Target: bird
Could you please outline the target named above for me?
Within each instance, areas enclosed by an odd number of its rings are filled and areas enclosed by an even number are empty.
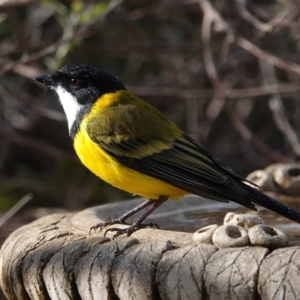
[[[128,224],[126,228],[111,227],[106,230],[105,234],[109,231],[115,232],[113,238],[123,235],[130,236],[133,232],[146,227],[158,227],[157,224],[143,222],[151,213],[169,199],[175,200],[187,194],[193,194],[214,200],[224,202],[233,201],[252,210],[256,210],[255,203],[275,212],[295,222],[300,223],[300,213],[294,209],[274,199],[258,190],[255,185],[241,176],[235,173],[208,150],[181,130],[152,105],[132,94],[118,78],[99,68],[82,64],[72,64],[63,67],[52,74],[41,75],[33,79],[53,90],[62,106],[67,119],[69,132],[76,152],[82,163],[96,175],[111,185],[134,195],[138,195],[148,199],[138,206],[119,217],[109,221],[96,224],[91,230],[102,229],[109,225],[120,224]],[[146,207],[149,209],[131,224],[125,222],[128,218]]]

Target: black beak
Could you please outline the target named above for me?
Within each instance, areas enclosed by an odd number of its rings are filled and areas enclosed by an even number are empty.
[[[50,75],[43,75],[33,78],[33,80],[41,83],[49,87],[54,86],[55,84],[54,80],[53,79]]]

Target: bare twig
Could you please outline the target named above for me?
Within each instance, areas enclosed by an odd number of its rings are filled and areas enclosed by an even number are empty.
[[[0,7],[5,7],[20,6],[27,5],[38,1],[36,0],[0,0]]]
[[[66,38],[62,38],[56,42],[34,53],[24,55],[20,60],[16,61],[8,61],[4,64],[0,70],[0,75],[1,75],[18,67],[19,64],[23,64],[31,62],[52,53],[56,51],[58,47],[62,45],[78,38],[83,38],[88,36],[92,34],[90,29],[98,22],[102,20],[114,9],[123,1],[121,0],[114,0],[109,2],[109,6],[103,14],[94,20],[94,21],[80,27],[75,31],[74,35],[69,36]]]
[[[213,97],[216,93],[216,90],[204,89],[185,89],[179,88],[157,87],[128,86],[130,90],[141,97],[146,96],[158,96],[162,97],[183,98],[196,98],[200,99]],[[250,88],[238,89],[225,89],[222,91],[226,98],[236,99],[237,98],[251,98],[258,97],[271,94],[275,92],[282,94],[290,93],[295,92],[300,90],[300,84],[299,82],[285,84],[264,86]]]
[[[203,1],[201,1],[200,4],[204,13],[203,18],[201,35],[203,46],[203,60],[205,67],[206,71],[215,90],[222,92],[222,85],[218,77],[218,74],[215,67],[214,63],[211,49],[210,45],[211,35],[211,27],[214,20],[214,14],[212,10],[211,9],[211,5],[207,3],[209,2]]]
[[[29,137],[24,136],[15,132],[13,132],[3,128],[0,128],[0,136],[1,138],[23,146],[32,148],[39,151],[56,158],[69,160],[70,161],[79,161],[74,157],[76,156],[69,153],[59,149],[53,146]]]
[[[270,148],[260,139],[254,135],[238,117],[234,111],[229,105],[225,105],[225,107],[224,108],[232,124],[245,140],[249,141],[257,149],[267,157],[275,162],[290,162],[292,161],[288,159]]]
[[[247,1],[245,0],[234,0],[235,5],[238,11],[240,16],[246,21],[251,24],[258,30],[264,32],[271,32],[276,25],[280,22],[282,21],[282,19],[289,13],[286,11],[282,11],[271,20],[267,23],[263,23],[247,10]]]
[[[258,58],[267,62],[287,72],[292,72],[297,74],[300,75],[300,65],[297,64],[293,62],[286,61],[261,49],[255,45],[251,42],[242,37],[238,37],[235,41],[240,47],[249,52]]]
[[[284,60],[261,49],[257,46],[248,40],[242,37],[235,36],[233,30],[230,26],[228,22],[226,22],[215,8],[211,4],[208,0],[199,0],[202,7],[206,6],[205,7],[205,13],[209,12],[214,19],[214,21],[219,23],[223,25],[223,29],[229,34],[233,37],[233,41],[243,49],[248,52],[260,59],[264,60],[277,67],[288,72],[293,72],[300,75],[300,67],[298,64],[288,61]]]
[[[0,227],[6,222],[19,210],[24,206],[31,200],[32,200],[33,196],[32,194],[28,194],[24,196],[12,207],[4,214],[0,217]]]
[[[241,17],[245,20],[251,24],[257,29],[263,32],[270,32],[273,28],[273,26],[271,24],[262,22],[249,12],[246,7],[247,6],[247,2],[244,0],[234,0],[236,7],[240,16]]]
[[[281,97],[278,93],[274,92],[270,98],[268,102],[273,115],[273,118],[278,128],[283,134],[287,139],[291,145],[294,152],[300,158],[300,144],[299,139],[295,131],[290,124],[285,113],[285,109],[283,105]],[[277,79],[275,73],[274,66],[269,64],[264,61],[260,61],[260,67],[262,74],[262,79],[265,85],[269,85],[267,84],[277,83]]]
[[[59,46],[64,43],[68,42],[68,40],[60,40],[57,42],[52,44],[47,47],[46,47],[41,50],[26,56],[17,61],[8,61],[4,64],[0,70],[0,75],[12,70],[17,67],[18,67],[19,64],[24,64],[38,59],[56,51]]]
[[[173,2],[166,2],[166,4],[162,5],[157,5],[157,3],[152,4],[148,5],[145,7],[139,8],[127,13],[125,16],[126,20],[133,22],[152,15],[165,12],[170,13],[171,10],[178,9],[184,6],[192,5],[198,3],[198,0],[187,0],[183,1],[180,1],[172,3]]]

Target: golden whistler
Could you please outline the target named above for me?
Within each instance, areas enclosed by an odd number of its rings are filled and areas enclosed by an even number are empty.
[[[116,231],[114,238],[121,234],[130,234],[141,227],[157,225],[143,223],[147,216],[168,199],[177,199],[186,194],[197,194],[214,200],[226,202],[234,201],[248,208],[255,210],[255,203],[276,212],[300,224],[300,213],[259,191],[243,178],[235,173],[206,149],[183,132],[174,124],[165,118],[163,114],[146,102],[133,95],[123,84],[120,80],[106,72],[95,67],[84,65],[68,65],[51,75],[38,76],[35,80],[49,87],[57,94],[67,117],[70,136],[73,140],[75,150],[83,164],[98,176],[115,187],[149,199],[137,207],[118,218],[107,222],[95,225],[92,229],[102,228],[108,225],[119,223],[126,224],[126,219],[145,207],[149,206],[148,210],[131,225],[124,229],[109,227],[108,231]]]

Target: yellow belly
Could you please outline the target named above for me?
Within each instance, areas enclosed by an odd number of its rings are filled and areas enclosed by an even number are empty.
[[[90,139],[83,126],[81,126],[81,130],[76,134],[74,141],[74,147],[78,156],[83,164],[95,174],[105,181],[118,188],[136,195],[151,199],[156,200],[161,196],[167,196],[173,199],[177,199],[182,196],[189,193],[184,191],[153,177],[148,176],[127,167],[119,163],[113,158],[109,156],[95,143]]]

